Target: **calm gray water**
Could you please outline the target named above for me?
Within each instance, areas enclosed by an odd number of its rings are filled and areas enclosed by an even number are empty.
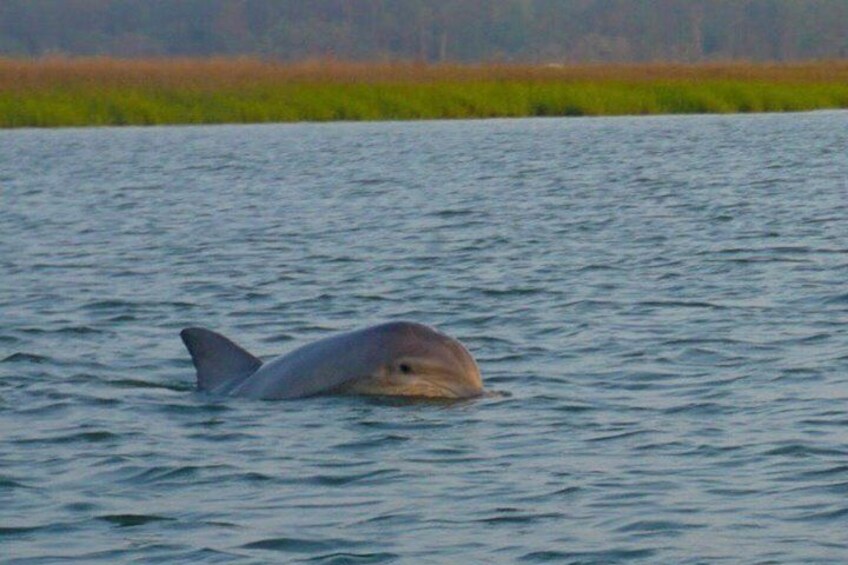
[[[0,562],[19,564],[64,562],[333,563],[555,562],[560,563],[834,563],[848,560],[848,112],[789,115],[0,131]],[[216,398],[193,392],[193,367],[177,335],[182,326],[203,325],[225,333],[264,358],[330,334],[396,318],[427,322],[463,340],[477,357],[492,397],[454,404],[329,397],[280,403]]]

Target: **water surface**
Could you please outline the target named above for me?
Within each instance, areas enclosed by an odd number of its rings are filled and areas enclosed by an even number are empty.
[[[1,131],[0,147],[0,561],[17,564],[65,562],[352,563],[548,562],[567,563],[834,563],[848,560],[848,157],[848,112],[788,115],[627,118]],[[193,392],[193,368],[177,334],[182,327],[199,324],[221,331],[264,358],[335,332],[399,318],[430,323],[461,339],[475,353],[493,397],[453,404],[324,397],[286,403],[220,399]]]

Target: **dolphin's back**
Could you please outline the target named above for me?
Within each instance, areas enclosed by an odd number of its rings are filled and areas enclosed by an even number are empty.
[[[350,381],[371,374],[380,363],[382,356],[379,335],[373,328],[334,335],[308,344],[265,364],[254,373],[239,383],[230,393],[235,396],[262,399],[288,399],[305,397],[332,390]]]

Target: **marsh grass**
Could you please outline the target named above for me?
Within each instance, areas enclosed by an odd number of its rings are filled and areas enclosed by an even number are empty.
[[[326,61],[284,65],[249,59],[184,59],[138,60],[49,58],[33,60],[0,59],[0,127],[27,127],[228,123],[349,120],[388,120],[541,116],[585,116],[643,114],[790,111],[848,107],[848,61],[837,61],[788,65],[723,64],[699,65],[652,64],[556,67],[550,66],[489,65],[481,66],[397,64],[361,64]]]

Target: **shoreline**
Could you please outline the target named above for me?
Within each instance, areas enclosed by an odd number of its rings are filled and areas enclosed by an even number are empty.
[[[345,121],[396,121],[446,119],[752,113],[847,109],[848,105],[848,60],[789,64],[715,63],[695,65],[672,64],[548,66],[516,65],[425,65],[410,63],[354,63],[318,62],[283,65],[250,59],[173,59],[143,60],[47,58],[30,60],[0,59],[0,128],[273,123]]]

